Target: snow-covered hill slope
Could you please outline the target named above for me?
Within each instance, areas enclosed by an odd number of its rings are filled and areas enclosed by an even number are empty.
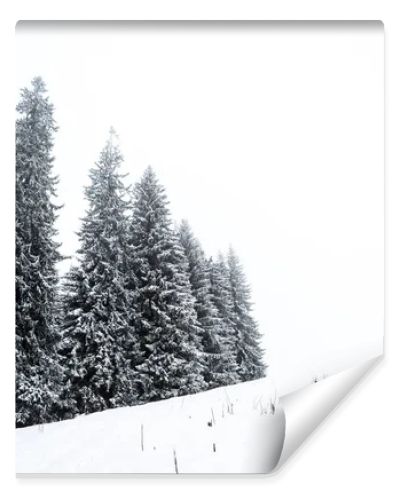
[[[217,472],[232,473],[236,472],[263,473],[270,471],[278,460],[284,437],[284,415],[278,408],[273,412],[274,393],[267,378],[255,381],[134,407],[128,407],[105,411],[60,422],[16,430],[16,447],[17,473],[210,473]]]

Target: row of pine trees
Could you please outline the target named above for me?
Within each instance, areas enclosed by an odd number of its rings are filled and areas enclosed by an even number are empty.
[[[231,248],[226,258],[220,254],[215,260],[206,256],[186,220],[178,228],[173,225],[164,188],[160,184],[153,169],[149,167],[132,189],[126,186],[120,168],[123,160],[112,130],[98,161],[90,171],[90,182],[84,191],[88,207],[81,223],[78,256],[70,270],[60,281],[56,267],[62,259],[57,241],[56,220],[61,207],[55,203],[58,178],[52,173],[54,160],[52,153],[56,125],[44,82],[35,77],[30,88],[23,89],[17,106],[16,137],[16,425],[20,427],[58,420],[115,407],[139,404],[259,378],[266,374],[258,329],[251,312],[250,291],[237,257]]]

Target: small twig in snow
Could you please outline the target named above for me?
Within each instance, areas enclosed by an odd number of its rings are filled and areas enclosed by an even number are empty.
[[[179,474],[178,465],[177,457],[175,448],[173,449],[174,465],[175,473],[178,474]]]
[[[216,421],[215,423],[214,411],[213,413],[213,409],[211,406],[212,421],[215,426]]]

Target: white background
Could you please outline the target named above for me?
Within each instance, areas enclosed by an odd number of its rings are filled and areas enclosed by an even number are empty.
[[[19,2],[17,11],[2,15],[2,46],[5,51],[2,80],[5,89],[2,93],[2,120],[7,119],[2,128],[2,144],[8,145],[3,156],[2,207],[3,262],[4,270],[2,274],[3,309],[2,378],[2,390],[9,402],[2,405],[1,446],[4,463],[1,471],[5,478],[2,482],[3,491],[7,498],[57,498],[84,497],[109,498],[113,496],[180,498],[212,496],[219,497],[251,497],[324,499],[351,498],[398,498],[399,403],[398,398],[399,364],[398,360],[400,323],[399,319],[400,191],[399,163],[400,105],[398,90],[400,86],[400,19],[395,7],[397,2],[348,0],[333,2],[322,7],[319,2],[281,2],[272,9],[260,2],[202,2],[190,9],[176,2],[147,2],[145,8],[131,2],[131,10],[119,11],[117,1],[107,7],[107,2],[87,2],[84,7],[81,2],[58,3],[57,10],[48,2]],[[13,351],[14,336],[6,334],[13,331],[13,238],[9,237],[13,231],[13,171],[14,135],[11,125],[14,119],[14,103],[13,52],[15,20],[23,18],[40,19],[64,18],[68,19],[97,18],[111,19],[128,18],[201,18],[333,19],[381,19],[385,22],[386,36],[386,255],[386,358],[383,364],[369,377],[281,471],[272,477],[114,478],[87,478],[15,479],[13,453],[13,420],[14,374],[10,355]]]
[[[266,352],[269,375],[282,395],[310,383],[314,377],[326,376],[381,354],[383,331],[383,100],[384,96],[382,24],[238,23],[164,23],[54,24],[20,22],[17,29],[17,89],[27,86],[37,73],[45,79],[59,128],[55,138],[55,170],[59,174],[58,201],[64,204],[58,220],[62,254],[74,256],[78,244],[76,234],[84,211],[83,186],[89,184],[88,173],[102,148],[110,125],[116,128],[124,157],[123,171],[128,173],[127,182],[136,182],[150,163],[168,192],[173,219],[187,218],[209,256],[226,250],[231,243],[242,262],[251,287],[254,310]],[[68,269],[69,261],[63,261],[63,268]]]

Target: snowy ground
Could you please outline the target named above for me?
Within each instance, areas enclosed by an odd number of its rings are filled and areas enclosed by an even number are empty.
[[[220,388],[194,395],[170,399],[141,406],[121,408],[78,417],[72,420],[16,430],[16,473],[176,473],[214,473],[264,473],[270,471],[278,461],[284,438],[284,415],[278,408],[273,414],[271,403],[274,399],[274,392],[267,379]]]

